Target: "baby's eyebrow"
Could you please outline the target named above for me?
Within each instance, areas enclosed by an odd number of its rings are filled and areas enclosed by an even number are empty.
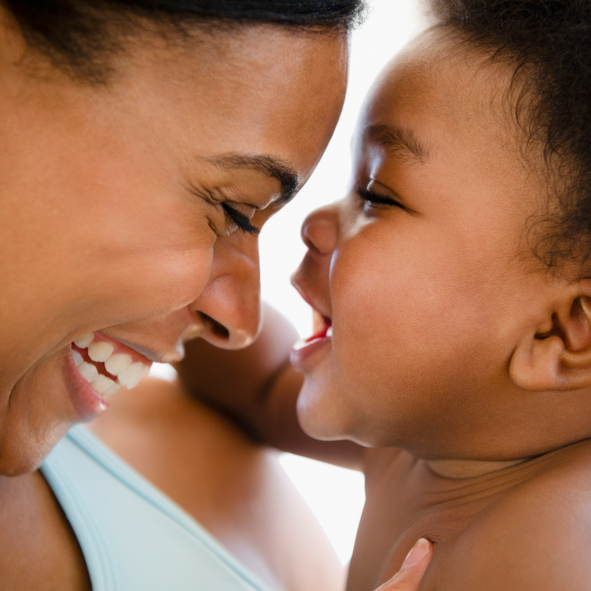
[[[395,126],[383,125],[372,125],[365,128],[363,134],[364,143],[376,143],[384,147],[391,153],[406,160],[424,164],[429,157],[429,152],[419,141],[413,131]]]

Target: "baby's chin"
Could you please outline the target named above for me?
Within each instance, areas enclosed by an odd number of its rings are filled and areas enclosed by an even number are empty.
[[[297,416],[301,427],[307,435],[315,439],[326,441],[348,439],[345,422],[341,416],[340,404],[333,398],[330,385],[326,384],[325,380],[317,380],[314,375],[306,374],[297,402]]]
[[[365,447],[371,446],[367,439],[371,437],[371,433],[364,434],[360,432],[361,423],[357,420],[358,415],[346,403],[346,397],[341,394],[338,389],[325,380],[317,379],[313,376],[306,375],[304,382],[299,394],[297,404],[297,412],[298,420],[303,431],[312,438],[323,441],[351,440]]]

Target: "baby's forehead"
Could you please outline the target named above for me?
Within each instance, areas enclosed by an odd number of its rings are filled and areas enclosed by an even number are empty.
[[[482,109],[489,110],[494,104],[495,99],[505,96],[513,80],[514,66],[491,59],[491,53],[463,40],[452,30],[445,28],[428,29],[411,42],[390,60],[378,80],[377,87],[381,92],[395,90],[398,85],[404,84],[404,90],[419,94],[427,98],[433,94],[449,96],[455,102],[460,101],[457,107],[465,109],[471,104]]]
[[[366,127],[388,120],[396,126],[411,126],[447,140],[472,139],[475,133],[496,137],[502,143],[509,143],[511,138],[522,140],[522,135],[515,122],[512,92],[513,73],[510,65],[492,62],[487,53],[461,40],[450,30],[438,28],[426,31],[408,45],[388,63],[371,89],[362,112],[358,134],[358,140]]]

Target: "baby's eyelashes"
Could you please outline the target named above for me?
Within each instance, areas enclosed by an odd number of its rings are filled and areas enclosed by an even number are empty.
[[[356,192],[359,198],[371,207],[398,207],[406,209],[403,205],[391,197],[367,189],[357,185]]]

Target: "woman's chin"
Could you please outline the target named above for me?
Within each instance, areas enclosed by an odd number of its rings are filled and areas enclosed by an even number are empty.
[[[29,424],[26,429],[20,425],[6,431],[0,441],[0,475],[12,477],[29,473],[39,468],[58,441],[64,436],[70,425],[59,424],[41,431],[32,432]]]
[[[3,405],[0,409],[0,475],[14,476],[30,472],[38,468],[57,443],[73,425],[90,420],[105,410],[107,405],[77,374],[76,366],[71,359],[70,346],[63,350],[51,355],[29,370],[6,392],[2,394]]]

